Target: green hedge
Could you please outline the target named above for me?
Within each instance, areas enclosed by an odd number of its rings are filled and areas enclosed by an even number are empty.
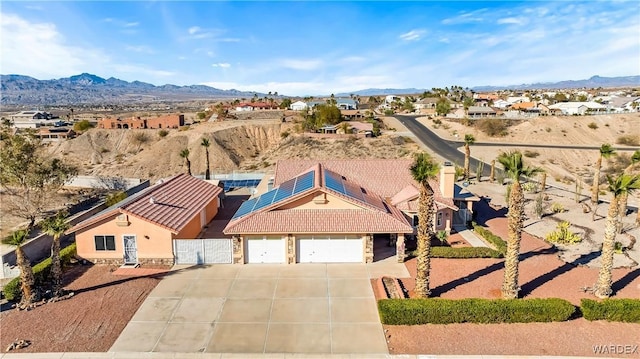
[[[504,256],[506,253],[507,247],[507,243],[500,237],[494,234],[487,229],[481,226],[477,225],[477,223],[473,222],[473,227],[476,233],[477,233],[494,246],[496,250]]]
[[[485,247],[459,247],[457,248],[447,247],[434,246],[432,249],[432,257],[435,258],[502,258],[503,254],[493,249]]]
[[[32,267],[35,281],[35,287],[44,286],[48,281],[52,262],[50,257]],[[4,286],[3,291],[4,295],[7,300],[14,301],[19,301],[22,295],[20,285],[21,287],[20,278],[18,277],[12,280]],[[76,244],[74,243],[62,249],[60,253],[62,265],[67,265],[76,254]]]
[[[606,299],[600,302],[588,299],[581,299],[581,308],[584,318],[591,321],[596,320],[602,320],[622,322],[640,323],[640,299]]]
[[[457,323],[518,323],[564,321],[568,320],[574,313],[576,309],[571,303],[565,300],[556,298],[542,299],[532,299],[492,300],[475,298],[456,300],[433,298],[431,299],[387,299],[378,301],[378,307],[383,324],[398,325],[444,324]]]

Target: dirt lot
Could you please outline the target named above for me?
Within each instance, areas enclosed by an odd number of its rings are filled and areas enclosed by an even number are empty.
[[[75,292],[75,296],[68,300],[46,304],[30,311],[7,310],[0,313],[0,347],[3,353],[9,344],[17,339],[32,340],[32,345],[18,352],[105,352],[110,348],[135,312],[159,281],[159,277],[144,277],[118,276],[111,274],[115,267],[103,266],[90,266],[76,265],[65,273],[65,282],[69,283],[66,288]]]

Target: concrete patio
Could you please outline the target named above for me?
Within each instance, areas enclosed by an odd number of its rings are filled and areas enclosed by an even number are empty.
[[[384,354],[388,351],[370,280],[385,275],[400,277],[408,276],[405,265],[393,263],[393,258],[370,264],[307,264],[285,265],[222,265],[183,267],[177,268],[164,278],[150,294],[111,348],[110,352],[258,353]]]

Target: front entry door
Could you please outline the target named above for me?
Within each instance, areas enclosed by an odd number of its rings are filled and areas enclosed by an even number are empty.
[[[123,235],[124,247],[124,264],[137,264],[137,257],[136,236],[134,235]]]

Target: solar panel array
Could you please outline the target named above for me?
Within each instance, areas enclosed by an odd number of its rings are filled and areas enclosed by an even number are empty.
[[[234,188],[255,187],[258,185],[261,180],[259,179],[245,179],[243,180],[223,180],[224,190],[226,192]]]
[[[232,219],[239,218],[273,204],[287,199],[295,195],[314,187],[314,183],[315,171],[311,171],[282,183],[279,187],[265,193],[258,197],[248,200],[242,204],[234,215]]]
[[[329,189],[333,190],[339,193],[360,201],[381,209],[385,208],[383,203],[375,197],[367,194],[364,189],[357,185],[344,179],[341,175],[325,169],[324,171],[325,185]]]

